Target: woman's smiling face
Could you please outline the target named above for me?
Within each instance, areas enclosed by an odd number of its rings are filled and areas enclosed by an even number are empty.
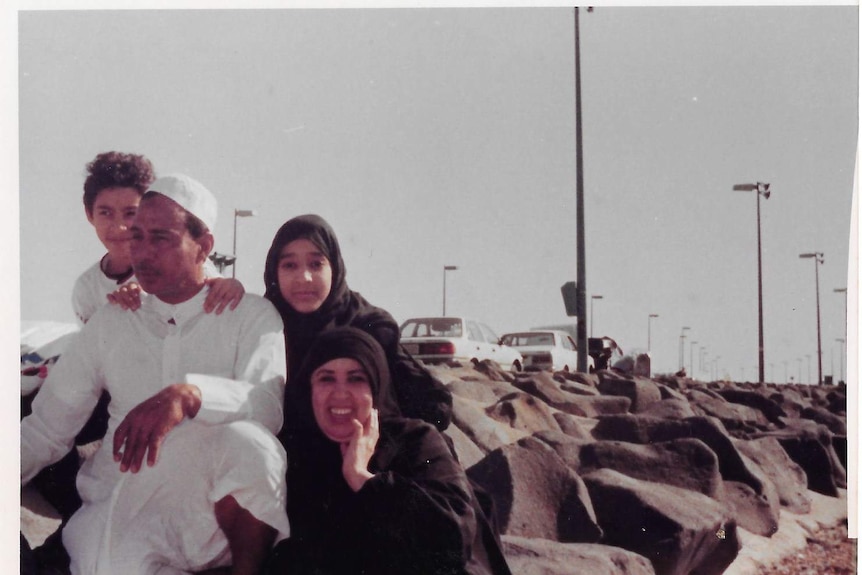
[[[332,441],[342,443],[349,441],[356,429],[354,420],[364,425],[368,420],[373,406],[373,398],[368,376],[359,362],[352,358],[337,358],[324,363],[311,374],[311,397],[313,414],[321,431]]]
[[[312,313],[320,308],[330,293],[332,281],[332,270],[329,260],[314,243],[307,239],[301,238],[290,242],[283,247],[279,256],[277,271],[278,285],[282,296],[293,309],[300,313]]]

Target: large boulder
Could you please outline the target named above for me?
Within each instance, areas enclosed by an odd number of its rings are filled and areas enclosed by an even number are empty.
[[[839,488],[847,488],[846,471],[833,446],[833,434],[824,426],[805,419],[787,419],[788,425],[785,429],[767,434],[776,438],[792,460],[798,464],[805,472],[808,480],[808,489],[828,496],[837,497]]]
[[[687,399],[681,399],[673,397],[669,397],[650,405],[640,414],[666,419],[684,419],[689,417],[693,417],[696,415],[692,409]]]
[[[598,439],[623,441],[642,444],[647,444],[683,438],[693,438],[701,440],[714,452],[718,459],[720,472],[724,481],[736,481],[749,485],[757,495],[768,495],[774,491],[764,479],[764,473],[752,468],[749,460],[744,459],[734,444],[727,431],[718,419],[707,417],[694,417],[681,420],[671,420],[639,415],[629,414],[601,417],[591,433]],[[773,507],[780,505],[776,498]]]
[[[505,423],[517,430],[523,431],[529,434],[546,429],[560,430],[551,410],[546,403],[527,393],[517,392],[503,397],[495,404],[485,410],[492,419]]]
[[[631,402],[630,412],[638,413],[646,409],[651,404],[662,400],[661,393],[656,383],[643,377],[620,374],[611,370],[600,370],[599,375],[599,382],[598,389],[602,395],[622,396],[628,398]]]
[[[513,385],[523,391],[542,400],[549,405],[563,412],[579,416],[589,415],[577,401],[581,396],[564,391],[559,384],[548,372],[541,371],[517,376]]]
[[[731,388],[718,391],[723,398],[730,402],[747,406],[759,410],[768,421],[776,426],[783,427],[782,417],[787,417],[787,413],[783,410],[779,404],[762,393],[754,391]]]
[[[703,494],[672,486],[638,480],[609,469],[602,469],[583,476],[595,508],[597,519],[605,534],[603,543],[624,548],[647,557],[652,563],[657,575],[720,575],[736,556],[740,547],[734,519],[721,504]]]
[[[791,459],[775,437],[763,437],[749,440],[734,440],[734,444],[740,452],[756,463],[767,475],[776,489],[781,505],[792,513],[801,514],[808,513],[811,507],[811,500],[808,495],[807,484],[807,477],[803,469]]]
[[[800,417],[811,420],[824,425],[834,434],[839,435],[846,435],[847,431],[845,418],[843,418],[823,407],[814,406],[803,409]]]
[[[692,438],[681,438],[668,441],[642,445],[632,443],[613,441],[598,441],[585,445],[580,449],[579,466],[575,470],[582,476],[599,469],[612,469],[631,477],[642,480],[665,484],[699,492],[711,497],[720,497],[722,490],[722,480],[719,470],[718,460],[714,452],[700,440]]]
[[[717,393],[708,393],[702,390],[689,390],[687,395],[694,412],[699,415],[715,417],[720,420],[729,431],[739,431],[743,432],[755,430],[769,429],[769,421],[760,410],[741,404],[730,402]]]
[[[598,544],[578,543],[563,543],[542,539],[503,535],[502,540],[504,553],[512,573],[516,575],[656,575],[652,565],[645,557],[618,547]]]
[[[526,435],[523,431],[519,431],[504,423],[500,423],[489,417],[485,410],[485,405],[457,396],[453,396],[452,422],[477,446],[486,454],[503,445],[509,444]]]
[[[601,530],[597,523],[591,502],[583,482],[549,447],[534,438],[526,438],[516,444],[504,446],[490,453],[482,460],[467,470],[468,476],[487,491],[493,498],[502,534],[539,538],[563,542],[595,543],[601,538]]]

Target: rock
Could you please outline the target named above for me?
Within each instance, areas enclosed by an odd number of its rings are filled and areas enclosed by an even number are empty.
[[[564,413],[556,412],[553,415],[563,433],[577,439],[592,440],[591,430],[595,425],[595,420],[585,418],[581,418]]]
[[[588,415],[576,400],[580,397],[560,389],[560,384],[547,372],[542,371],[516,377],[513,385],[523,391],[540,399],[549,405],[563,412],[580,416]]]
[[[771,505],[767,496],[756,494],[750,486],[743,483],[731,481],[724,481],[723,490],[719,498],[729,509],[738,526],[760,536],[770,537],[777,532],[780,510]]]
[[[641,415],[628,414],[601,417],[592,434],[598,439],[616,440],[644,444],[666,441],[683,438],[696,438],[706,444],[717,456],[722,477],[725,481],[737,481],[747,484],[759,495],[768,494],[769,488],[765,483],[762,472],[750,468],[750,464],[740,454],[723,425],[717,419],[699,416],[680,420],[667,420]],[[779,504],[776,498],[775,505]]]
[[[661,442],[644,445],[613,441],[598,441],[583,446],[580,451],[579,466],[575,470],[582,476],[599,469],[612,469],[632,478],[679,487],[714,497],[720,496],[723,482],[719,470],[718,459],[712,450],[699,439],[682,438],[665,442]]]
[[[600,394],[596,386],[565,380],[560,383],[560,388],[564,391],[577,395],[595,396],[599,396]]]
[[[450,438],[457,457],[462,467],[466,469],[482,459],[486,453],[459,428],[456,424],[451,424],[443,433]]]
[[[484,406],[476,402],[453,395],[452,423],[456,426],[477,446],[484,452],[487,453],[503,445],[509,444],[526,435],[524,432],[516,430],[506,424],[495,421],[486,414]]]
[[[689,417],[693,417],[696,415],[686,399],[667,398],[652,404],[644,410],[640,414],[665,419],[684,419]]]
[[[484,382],[476,381],[467,381],[458,379],[453,381],[446,386],[454,395],[482,403],[490,404],[496,402],[499,398],[495,393],[493,388]]]
[[[769,422],[783,428],[782,417],[787,417],[787,413],[783,410],[779,404],[761,393],[751,391],[729,388],[731,389],[720,390],[719,394],[728,401],[733,403],[745,405],[754,409],[758,409]]]
[[[492,360],[486,359],[480,361],[474,365],[474,369],[493,380],[510,382],[514,382],[514,375],[510,372],[503,370],[498,363]]]
[[[717,393],[707,393],[702,390],[690,390],[687,394],[692,408],[695,414],[715,417],[722,421],[728,431],[732,432],[737,430],[744,431],[755,429],[765,430],[769,428],[769,422],[760,410],[743,405],[729,402]]]
[[[491,452],[482,460],[467,470],[468,476],[486,490],[494,499],[498,521],[502,534],[549,539],[554,541],[591,543],[598,542],[602,533],[596,521],[595,514],[583,481],[546,445],[534,438],[527,438],[515,445],[507,445]]]
[[[504,553],[512,573],[518,575],[654,575],[655,572],[650,562],[643,556],[620,548],[607,545],[580,543],[561,543],[548,540],[504,535],[502,539]]]
[[[621,375],[608,370],[601,370],[599,374],[599,383],[598,388],[601,394],[627,397],[631,402],[630,412],[638,413],[644,410],[651,404],[661,400],[661,394],[656,384],[650,380],[642,377]]]
[[[657,575],[719,575],[733,560],[740,549],[734,520],[719,503],[702,494],[671,486],[637,480],[607,468],[583,476],[594,505],[597,519],[605,534],[603,541],[607,544],[624,548],[647,557],[652,563]]]
[[[548,405],[531,395],[523,392],[517,392],[503,397],[495,404],[485,409],[489,416],[495,420],[506,423],[513,428],[530,434],[540,430],[549,429],[561,431]]]
[[[846,436],[847,430],[844,418],[837,415],[822,407],[808,407],[803,409],[799,417],[812,420],[818,423],[825,425],[833,434]]]
[[[733,442],[737,449],[751,459],[764,471],[775,486],[781,505],[793,513],[802,514],[809,512],[811,503],[807,488],[807,477],[803,469],[790,458],[774,436],[748,440],[737,440]]]

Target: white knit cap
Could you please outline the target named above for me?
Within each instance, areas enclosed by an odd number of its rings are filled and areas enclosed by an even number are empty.
[[[173,174],[158,178],[149,186],[148,191],[156,192],[165,196],[177,203],[188,212],[200,219],[207,227],[210,232],[214,232],[218,209],[217,200],[210,191],[199,182],[188,176],[181,174]]]

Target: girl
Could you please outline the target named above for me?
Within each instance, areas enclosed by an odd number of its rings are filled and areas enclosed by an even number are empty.
[[[312,343],[321,333],[338,326],[351,326],[369,333],[383,348],[394,384],[394,392],[381,399],[394,413],[427,421],[442,431],[450,424],[452,399],[449,391],[399,347],[399,326],[388,312],[370,304],[359,294],[350,290],[346,282],[346,271],[336,236],[327,222],[317,215],[302,215],[287,221],[277,232],[267,255],[264,275],[265,295],[277,308],[284,321],[288,361],[288,378],[297,371]],[[287,385],[285,401],[285,424],[288,431],[291,424],[293,407],[292,386]]]

